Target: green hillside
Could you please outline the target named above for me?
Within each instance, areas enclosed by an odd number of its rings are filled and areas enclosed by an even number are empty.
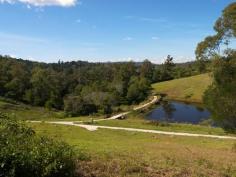
[[[168,98],[178,100],[193,102],[202,102],[202,96],[204,92],[210,84],[211,82],[210,74],[200,74],[202,75],[198,75],[190,77],[172,80],[154,84],[152,86],[154,89],[156,93],[163,93],[167,94]]]
[[[60,118],[63,116],[63,112],[59,111],[50,111],[44,108],[40,107],[36,107],[28,105],[26,105],[22,103],[10,102],[3,100],[0,97],[0,112],[7,114],[8,116],[23,120],[47,120],[51,118]]]

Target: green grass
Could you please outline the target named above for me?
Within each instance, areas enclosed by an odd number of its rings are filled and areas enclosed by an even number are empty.
[[[66,117],[63,111],[49,110],[45,108],[41,107],[37,107],[28,105],[18,102],[11,100],[7,101],[7,100],[1,97],[0,98],[0,112],[5,113],[12,117],[16,118],[20,120],[32,120],[53,121],[57,120],[72,121],[89,121],[99,119],[103,119],[106,117],[105,115],[97,114],[92,115],[88,116],[70,117]],[[115,110],[114,115],[115,114],[128,111],[139,105],[121,105],[121,106],[115,108]],[[144,104],[152,100],[153,98],[154,97],[149,97],[149,98],[141,103],[139,104]]]
[[[64,112],[62,111],[49,110],[42,107],[36,107],[28,105],[21,103],[10,103],[5,101],[1,101],[0,99],[0,112],[4,113],[19,120],[33,120],[52,121],[58,120],[75,121],[88,121],[86,120],[105,118],[102,116],[89,116],[71,117],[66,117],[64,116]]]
[[[202,97],[204,92],[211,83],[211,81],[210,74],[200,74],[202,75],[197,75],[195,76],[168,81],[157,83],[152,85],[153,88],[156,93],[163,93],[167,94],[168,98],[172,99],[177,100],[192,102],[202,102]]]
[[[2,101],[0,101],[0,112],[5,113],[12,117],[14,117],[18,119],[31,120],[45,120],[51,118],[59,118],[63,116],[63,113],[59,111],[50,111],[46,109],[39,107],[35,107],[27,105],[20,103],[10,103]]]
[[[192,176],[236,176],[236,162],[235,164],[236,154],[234,149],[235,145],[235,141],[229,140],[223,140],[204,138],[199,138],[157,135],[155,134],[102,129],[92,132],[86,130],[78,127],[58,125],[38,124],[29,123],[30,126],[40,134],[42,134],[65,141],[76,148],[79,155],[81,151],[87,154],[89,158],[79,161],[78,171],[82,171],[87,176],[97,176],[101,177],[112,176]]]
[[[207,138],[169,136],[146,133],[131,132],[118,130],[112,130],[102,129],[92,132],[86,130],[78,127],[59,125],[54,125],[42,123],[27,123],[38,133],[57,139],[65,141],[74,147],[78,155],[85,154],[87,156],[80,157],[78,163],[77,171],[82,171],[84,176],[112,177],[113,176],[180,176],[236,176],[236,166],[235,162],[236,156],[236,142],[232,140],[222,140]],[[142,116],[134,112],[124,120],[112,120],[99,122],[95,124],[101,125],[116,126],[169,131],[199,133],[223,135],[227,134],[220,128],[213,128],[205,126],[180,124],[162,124],[156,125],[142,118]],[[70,118],[63,118],[63,112],[51,111],[43,108],[0,101],[0,112],[4,112],[17,118],[23,120],[45,120],[85,121],[104,117],[93,117],[89,116]]]
[[[144,114],[136,112],[134,112],[126,117],[128,118],[124,120],[113,120],[97,122],[94,122],[97,125],[120,127],[136,128],[145,129],[155,130],[168,131],[179,132],[198,133],[204,134],[225,135],[229,135],[221,128],[214,128],[209,126],[195,125],[188,124],[168,123],[169,124],[161,123],[153,123],[149,121],[144,118]],[[64,113],[61,111],[50,111],[44,108],[40,107],[35,107],[19,103],[19,104],[10,103],[2,101],[0,101],[0,112],[7,113],[7,114],[20,120],[30,120],[53,121],[71,121],[75,122],[77,121],[92,122],[91,120],[102,119],[106,117],[99,115],[88,116],[72,117],[64,117]]]
[[[193,133],[205,134],[220,135],[226,135],[235,136],[234,134],[230,134],[226,133],[223,129],[218,127],[216,128],[210,126],[198,125],[187,124],[173,123],[162,123],[154,122],[154,123],[150,121],[145,119],[142,115],[137,115],[139,114],[135,113],[130,115],[125,119],[123,120],[111,120],[107,121],[95,122],[96,125],[119,127],[136,128],[143,129],[155,130],[166,131],[180,132]]]
[[[143,115],[136,112],[132,114],[127,116],[127,119],[123,120],[113,120],[97,122],[94,124],[100,125],[120,127],[138,128],[143,129],[159,130],[166,131],[182,132],[195,133],[209,134],[222,135],[226,135],[223,129],[219,128],[214,128],[207,126],[196,125],[186,124],[177,124],[173,123],[169,124],[164,124],[162,123],[158,125],[149,121],[145,119]],[[94,120],[104,118],[104,116],[98,116],[94,115],[92,116],[68,117],[63,117],[63,112],[54,111],[50,111],[44,108],[38,107],[34,107],[22,104],[14,104],[0,101],[0,112],[6,113],[11,116],[21,120],[31,120],[54,121],[75,121],[73,122],[80,121],[91,122],[92,118]]]

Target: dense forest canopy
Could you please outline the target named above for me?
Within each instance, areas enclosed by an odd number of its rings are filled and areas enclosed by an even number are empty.
[[[168,80],[176,78],[190,76],[198,73],[195,63],[178,64],[174,64],[172,56],[168,56],[165,62],[161,65],[155,65],[147,60],[140,63],[131,62],[101,63],[92,63],[80,61],[49,63],[49,64],[24,60],[20,59],[16,59],[6,56],[0,56],[0,96],[9,98],[37,106],[44,106],[50,109],[53,108],[61,110],[63,109],[69,114],[73,116],[78,115],[85,115],[99,112],[105,114],[109,114],[112,112],[112,108],[117,105],[138,103],[144,100],[150,92],[151,83]]]

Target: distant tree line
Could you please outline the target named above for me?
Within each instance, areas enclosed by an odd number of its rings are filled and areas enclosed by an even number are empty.
[[[80,61],[49,63],[49,64],[19,59],[15,59],[7,56],[0,56],[0,96],[6,97],[32,105],[37,106],[44,106],[49,109],[53,108],[61,110],[63,109],[72,116],[81,115],[86,115],[98,112],[104,114],[108,114],[112,113],[114,107],[123,104],[132,104],[141,102],[148,96],[150,89],[152,83],[198,74],[199,72],[195,63],[183,64],[174,64],[172,56],[168,56],[165,62],[161,65],[155,65],[146,59],[143,63],[128,62],[106,63],[92,63]]]

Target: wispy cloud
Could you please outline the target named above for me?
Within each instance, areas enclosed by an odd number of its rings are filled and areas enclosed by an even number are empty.
[[[125,41],[130,41],[134,39],[131,37],[126,37],[122,39]]]
[[[105,44],[104,43],[96,42],[86,42],[82,43],[82,45],[87,46],[104,46]]]
[[[40,43],[44,43],[48,42],[47,40],[35,37],[24,36],[15,34],[6,33],[0,32],[0,40],[4,41],[5,40],[19,41],[24,42],[29,42]]]
[[[31,9],[31,6],[28,4],[26,5],[27,9]]]
[[[161,38],[154,36],[150,38],[153,40],[159,40]]]
[[[136,17],[134,16],[128,15],[123,17],[126,19],[134,19]]]
[[[156,23],[164,23],[168,21],[164,18],[155,18],[145,17],[141,17],[129,15],[123,17],[126,19],[129,20],[134,20],[143,22]]]
[[[158,23],[168,22],[167,21],[167,20],[163,18],[152,18],[140,17],[139,20],[145,22]]]
[[[73,0],[0,0],[0,3],[5,3],[14,4],[18,2],[33,6],[39,7],[48,6],[57,6],[66,7],[75,6],[76,4],[80,5],[81,3],[81,1]]]
[[[76,22],[77,23],[81,23],[81,19],[77,19]]]

